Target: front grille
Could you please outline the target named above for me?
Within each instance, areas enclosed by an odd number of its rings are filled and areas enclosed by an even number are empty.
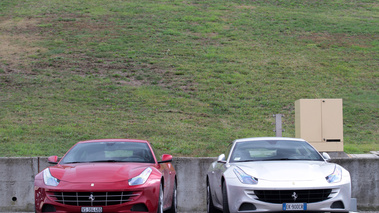
[[[55,198],[55,201],[66,205],[81,206],[106,206],[122,204],[132,200],[132,198],[139,195],[138,193],[128,192],[55,192],[49,196]]]
[[[327,200],[332,191],[331,189],[319,189],[317,190],[255,190],[254,192],[258,199],[259,200],[264,202],[280,204],[283,203],[313,203],[322,201]]]

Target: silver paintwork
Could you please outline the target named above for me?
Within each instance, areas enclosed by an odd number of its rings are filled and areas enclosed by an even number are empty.
[[[259,201],[253,190],[290,190],[313,189],[332,189],[332,193],[327,200],[320,202],[307,204],[307,211],[344,212],[348,212],[350,207],[351,193],[351,182],[349,172],[342,167],[342,178],[340,182],[334,183],[328,183],[325,178],[333,172],[335,168],[340,166],[336,164],[327,162],[331,159],[326,153],[321,156],[316,150],[314,151],[323,158],[319,161],[297,160],[265,161],[239,162],[231,162],[231,155],[237,143],[250,141],[251,142],[262,140],[278,140],[299,141],[302,143],[308,143],[301,139],[289,138],[267,137],[265,138],[253,138],[239,139],[234,141],[227,159],[224,154],[220,155],[217,160],[211,164],[207,172],[207,183],[209,187],[213,204],[218,209],[223,210],[223,197],[222,190],[223,182],[225,182],[229,207],[229,212],[264,212],[283,211],[282,204],[276,204]],[[258,184],[243,184],[237,177],[233,170],[237,166],[242,169],[245,173],[258,178]],[[242,203],[253,203],[257,210],[245,211],[238,211]],[[335,201],[342,201],[345,207],[342,209],[330,208]],[[225,208],[223,212],[228,212]]]

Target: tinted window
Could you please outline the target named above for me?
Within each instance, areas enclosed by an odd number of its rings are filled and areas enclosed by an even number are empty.
[[[149,147],[146,143],[126,142],[91,142],[89,143],[80,143],[73,147],[66,156],[62,159],[61,164],[73,163],[92,162],[134,162],[151,163],[155,163],[153,156]]]
[[[315,149],[307,143],[302,141],[275,140],[265,140],[260,141],[256,141],[238,142],[233,149],[231,159],[230,157],[230,162],[254,161],[269,160],[311,160],[322,161],[323,159]]]

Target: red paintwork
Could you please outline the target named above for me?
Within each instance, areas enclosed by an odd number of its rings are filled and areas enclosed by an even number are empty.
[[[55,198],[47,196],[57,192],[100,192],[123,191],[132,191],[137,193],[138,195],[128,202],[122,204],[109,206],[103,206],[103,212],[131,212],[132,205],[143,203],[147,206],[149,212],[157,212],[160,182],[164,179],[164,209],[169,209],[172,203],[173,187],[176,180],[176,173],[174,168],[170,162],[159,164],[148,141],[141,140],[121,139],[103,139],[101,140],[82,141],[77,143],[104,142],[126,142],[147,143],[154,155],[155,163],[129,163],[131,162],[91,163],[66,164],[64,165],[58,164],[49,168],[52,175],[60,180],[59,185],[55,187],[45,185],[42,172],[36,175],[34,184],[35,194],[35,202],[36,212],[41,212],[44,205],[49,204],[54,206],[57,212],[68,212],[72,213],[81,211],[81,207],[77,206],[65,205],[54,201]],[[129,186],[128,179],[132,178],[140,174],[147,167],[153,168],[153,170],[146,183],[138,186]],[[171,160],[172,156],[166,154],[162,156],[162,161]],[[57,158],[50,156],[49,161],[56,162]]]

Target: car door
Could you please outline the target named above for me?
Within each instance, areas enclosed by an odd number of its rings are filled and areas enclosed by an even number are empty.
[[[222,206],[222,178],[223,174],[225,171],[226,170],[225,163],[218,162],[216,168],[215,174],[216,178],[216,188],[215,192],[216,198],[218,203]]]
[[[169,163],[160,163],[160,170],[162,174],[164,177],[164,190],[163,188],[164,194],[164,208],[166,208],[168,204],[170,204],[169,200],[168,200],[171,195],[172,188],[171,185],[171,181],[170,166],[173,166]]]
[[[212,164],[213,168],[209,175],[210,179],[209,181],[210,183],[212,196],[214,205],[218,207],[221,207],[222,205],[222,187],[221,189],[222,184],[221,182],[223,174],[226,169],[225,163],[226,165],[225,157],[224,155],[220,155],[217,161]]]

